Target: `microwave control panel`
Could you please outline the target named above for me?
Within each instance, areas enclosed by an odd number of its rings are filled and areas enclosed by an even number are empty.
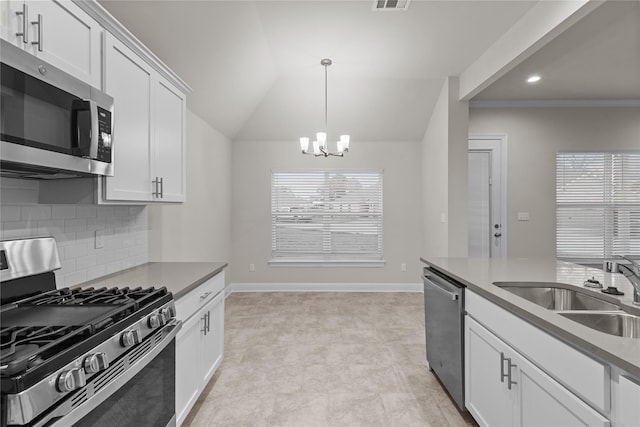
[[[112,116],[111,111],[98,107],[98,131],[99,129],[97,158],[96,160],[109,163],[112,163]]]

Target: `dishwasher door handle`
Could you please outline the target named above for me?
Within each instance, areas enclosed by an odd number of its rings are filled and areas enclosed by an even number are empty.
[[[458,300],[460,295],[459,294],[455,292],[451,292],[441,287],[437,284],[427,278],[429,277],[425,275],[424,277],[423,277],[425,281],[432,285],[432,287],[444,294],[448,295],[451,300],[454,301]]]

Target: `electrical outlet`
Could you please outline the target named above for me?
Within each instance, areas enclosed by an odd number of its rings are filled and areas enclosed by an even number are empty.
[[[530,217],[529,216],[529,212],[518,212],[517,217],[518,221],[529,221]]]
[[[96,230],[95,233],[95,249],[99,249],[104,248],[105,242],[105,237],[104,230]]]
[[[402,272],[406,272],[407,270],[407,265],[406,263],[402,263],[400,267],[400,268]]]
[[[250,272],[254,272],[255,270],[255,264],[251,263],[249,265],[249,270]]]

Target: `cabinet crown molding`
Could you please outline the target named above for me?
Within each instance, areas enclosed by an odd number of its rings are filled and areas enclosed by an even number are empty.
[[[101,26],[143,59],[159,73],[170,82],[186,94],[192,91],[191,87],[172,70],[165,64],[149,49],[124,26],[95,0],[71,0],[93,18],[99,22]]]

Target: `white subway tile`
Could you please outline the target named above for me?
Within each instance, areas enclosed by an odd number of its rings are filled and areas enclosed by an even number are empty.
[[[70,246],[65,247],[65,260],[76,259],[81,257],[86,256],[87,251],[86,244],[82,243],[77,243]]]
[[[76,219],[76,205],[52,205],[52,219]]]
[[[75,272],[68,274],[64,276],[65,286],[69,287],[72,286],[77,285],[83,282],[87,281],[87,271],[85,270],[80,270]]]
[[[51,219],[52,211],[51,205],[28,205],[22,206],[21,215],[21,219],[27,221],[32,221],[47,220]]]
[[[2,239],[16,239],[32,237],[36,236],[37,230],[30,226],[28,222],[24,221],[9,221],[7,222],[2,222],[2,233],[1,235]]]
[[[86,256],[80,257],[76,259],[76,266],[78,270],[83,269],[87,269],[87,268],[95,266],[97,264],[97,260],[95,255],[89,255],[91,256]]]
[[[87,227],[87,220],[85,219],[68,219],[66,220],[65,221],[65,231],[68,232],[81,232],[86,231]]]
[[[106,269],[105,265],[97,265],[87,269],[87,276],[86,280],[91,280],[105,275],[106,273]]]
[[[13,205],[5,206],[4,205],[0,207],[0,221],[4,222],[9,221],[19,221],[21,218],[21,206],[11,206]]]
[[[76,207],[76,218],[93,218],[97,217],[97,206],[93,205],[79,205],[77,206]]]
[[[38,190],[29,189],[13,188],[3,188],[0,192],[0,204],[5,205],[33,205],[37,204],[38,200]]]
[[[97,215],[100,218],[109,218],[114,217],[114,207],[112,206],[98,206]]]
[[[129,208],[125,206],[118,206],[114,207],[114,215],[117,217],[125,217],[129,215]]]
[[[105,249],[109,252],[118,250],[122,248],[122,239],[120,238],[107,238],[109,239],[105,239]]]
[[[106,226],[106,223],[105,218],[91,218],[87,219],[87,230],[89,231],[104,230]]]
[[[105,274],[108,274],[120,271],[122,270],[122,261],[118,260],[106,264],[105,269]]]

